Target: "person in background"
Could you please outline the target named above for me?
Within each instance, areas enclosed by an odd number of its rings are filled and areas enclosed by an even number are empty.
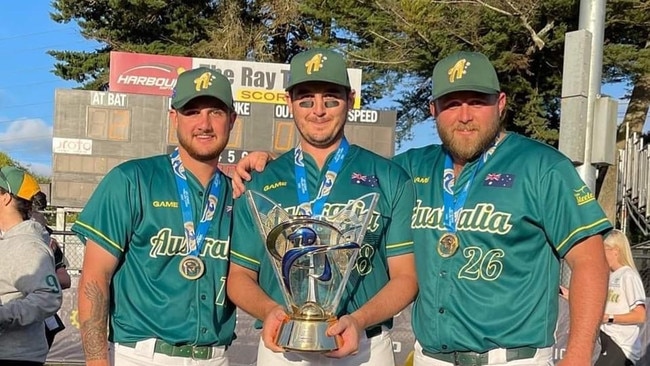
[[[71,278],[67,268],[68,265],[63,252],[57,240],[52,236],[53,232],[50,227],[46,226],[45,228],[49,237],[49,245],[54,255],[56,276],[62,289],[68,289],[71,285]],[[45,328],[48,347],[51,348],[56,334],[65,329],[65,327],[61,319],[57,313],[51,317],[46,319],[46,326]]]
[[[646,322],[646,296],[641,278],[637,270],[633,259],[629,242],[625,234],[619,230],[614,230],[605,237],[605,254],[611,273],[610,273],[608,293],[605,311],[602,321],[600,336],[602,350],[598,360],[595,365],[600,366],[635,365],[641,355],[641,343],[639,338],[640,326]]]
[[[70,288],[71,284],[71,279],[67,269],[67,261],[64,256],[63,252],[56,239],[52,237],[53,231],[49,226],[44,215],[41,211],[45,210],[47,206],[47,196],[44,192],[40,191],[32,198],[33,205],[31,213],[31,219],[39,223],[43,228],[45,242],[48,244],[54,255],[56,276],[62,289]],[[57,313],[45,320],[45,331],[49,349],[51,348],[54,340],[55,335],[66,328]]]
[[[61,288],[55,274],[53,255],[43,237],[43,229],[40,224],[30,219],[31,215],[33,197],[41,189],[33,177],[21,169],[13,167],[2,167],[0,171],[0,254],[0,320],[0,365],[13,366],[31,366],[44,364],[48,351],[48,346],[44,330],[44,320],[58,311],[62,302]]]

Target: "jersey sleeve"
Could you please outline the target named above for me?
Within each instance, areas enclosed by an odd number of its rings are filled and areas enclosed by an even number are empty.
[[[259,273],[260,264],[265,255],[264,242],[255,219],[247,202],[249,193],[248,192],[236,199],[233,208],[234,214],[230,253],[232,262],[239,265]],[[247,190],[251,189],[247,187]]]
[[[411,168],[409,162],[409,151],[404,152],[397,155],[393,156],[391,160],[397,164],[405,170],[409,176],[412,176]]]
[[[554,246],[562,258],[577,243],[591,236],[603,233],[611,229],[611,225],[593,194],[579,176],[569,159],[563,159],[550,166],[547,172],[542,175],[538,187],[538,193],[539,214],[541,215],[547,238]]]
[[[138,187],[134,178],[129,177],[122,164],[109,172],[102,180],[80,214],[72,229],[84,244],[89,239],[95,242],[114,256],[120,258],[129,242],[134,228],[134,221],[139,218],[137,213],[140,209],[140,203],[138,197]]]
[[[405,173],[403,178],[398,180],[399,183],[393,196],[392,206],[392,210],[390,214],[390,221],[386,233],[386,248],[388,257],[411,253],[413,252],[413,236],[411,226],[411,220],[413,209],[415,205],[415,193],[412,181]]]
[[[623,290],[625,293],[626,298],[630,300],[629,307],[630,311],[637,306],[642,305],[646,306],[645,302],[646,296],[642,281],[640,276],[637,272],[630,268],[623,276],[622,280]]]

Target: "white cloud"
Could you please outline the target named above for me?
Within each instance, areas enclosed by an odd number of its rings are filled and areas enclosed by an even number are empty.
[[[50,172],[46,175],[51,175],[51,166],[52,146],[52,127],[40,119],[25,119],[13,120],[4,132],[0,132],[0,151],[6,153],[13,159],[18,161],[23,165],[32,167],[37,172]]]
[[[52,168],[51,164],[33,163],[34,162],[24,161],[19,161],[19,163],[23,166],[27,168],[32,172],[37,174],[43,176],[51,177],[52,173]]]

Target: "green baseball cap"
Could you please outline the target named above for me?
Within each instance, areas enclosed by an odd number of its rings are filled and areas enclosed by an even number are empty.
[[[351,89],[345,60],[342,55],[328,49],[318,48],[308,50],[304,51],[294,56],[291,60],[289,82],[286,88],[287,91],[298,84],[306,82],[311,82],[315,81],[332,83],[343,86],[348,89]]]
[[[228,79],[220,73],[206,67],[200,67],[181,73],[178,77],[172,96],[171,107],[177,110],[181,109],[189,102],[195,98],[203,96],[213,97],[223,102],[233,111],[233,99],[231,85]]]
[[[498,94],[501,90],[496,72],[492,64],[485,55],[475,52],[460,51],[450,55],[438,62],[434,68],[432,78],[433,83],[432,90],[433,101],[452,92],[465,91],[473,91],[488,94]]]
[[[0,169],[0,187],[1,187],[13,195],[26,200],[30,202],[34,195],[40,191],[40,186],[34,177],[23,170],[15,167],[6,166],[1,168]]]

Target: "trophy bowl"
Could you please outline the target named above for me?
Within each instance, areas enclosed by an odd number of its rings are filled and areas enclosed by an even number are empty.
[[[265,248],[271,262],[284,298],[288,317],[281,326],[276,338],[276,343],[287,351],[310,352],[326,352],[338,349],[341,345],[341,338],[327,335],[327,330],[337,319],[337,310],[350,275],[355,266],[356,260],[369,220],[372,216],[378,197],[378,193],[371,193],[354,200],[331,217],[319,216],[300,216],[290,215],[277,204],[262,194],[252,191],[246,191],[247,201],[265,243]]]

